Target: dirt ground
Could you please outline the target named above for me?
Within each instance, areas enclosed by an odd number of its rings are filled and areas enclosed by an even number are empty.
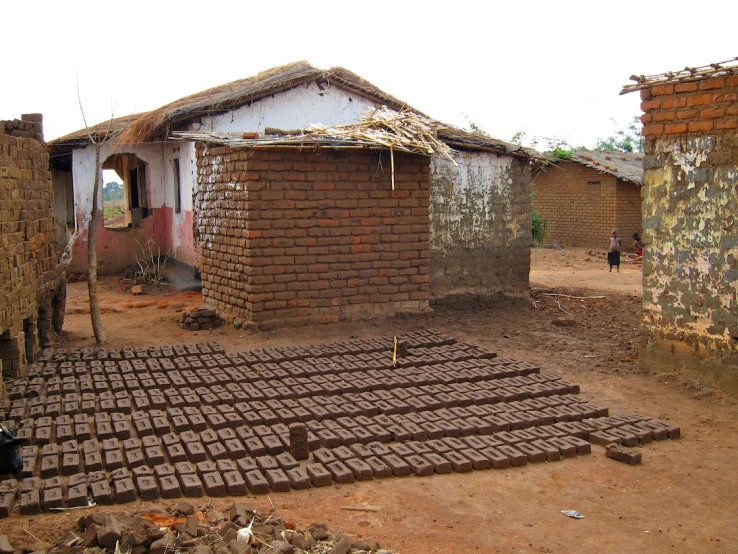
[[[212,331],[182,332],[174,323],[181,309],[199,303],[199,294],[162,292],[134,297],[122,289],[117,278],[102,279],[103,321],[110,345],[156,345],[217,340],[229,351],[269,346],[304,345],[361,337],[385,336],[430,326],[457,338],[495,349],[499,354],[538,364],[544,370],[580,384],[584,398],[609,407],[614,414],[634,412],[665,419],[681,427],[682,439],[651,444],[643,449],[643,464],[632,467],[605,458],[603,448],[593,446],[593,454],[559,462],[528,465],[522,468],[369,482],[253,498],[248,501],[266,510],[272,504],[288,520],[303,528],[314,521],[325,521],[333,530],[372,538],[402,554],[487,552],[554,553],[597,552],[734,552],[738,543],[738,468],[736,463],[738,407],[735,399],[673,374],[650,374],[637,366],[638,325],[640,320],[640,265],[624,264],[620,273],[609,273],[603,253],[590,254],[585,249],[553,250],[536,249],[533,253],[531,301],[515,305],[466,304],[437,308],[429,316],[293,329],[256,334],[225,326]],[[32,550],[36,541],[24,529],[43,540],[55,542],[63,531],[79,518],[81,510],[61,515],[19,516],[0,522],[0,531]],[[85,282],[69,284],[68,311],[60,346],[90,346],[94,344],[87,309]],[[340,508],[365,504],[377,508],[376,512],[347,511]],[[586,516],[576,521],[559,513],[564,509],[576,509]],[[130,512],[148,506],[129,503],[109,510]],[[232,499],[213,499],[212,504],[227,506]],[[574,299],[552,294],[603,298]]]

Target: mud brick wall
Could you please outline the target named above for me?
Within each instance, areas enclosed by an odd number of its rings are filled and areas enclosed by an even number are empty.
[[[55,223],[52,210],[53,191],[49,171],[49,160],[45,145],[31,136],[32,131],[20,130],[30,138],[22,138],[15,128],[7,135],[7,124],[0,121],[0,364],[4,378],[17,378],[26,362],[32,360],[39,347],[48,345],[51,328],[61,331],[64,315],[65,281],[64,272],[58,264]]]
[[[225,321],[261,328],[328,322],[429,309],[429,158],[406,154],[395,154],[395,191],[391,189],[389,153],[355,152],[322,153],[281,150],[253,150],[197,145],[198,191],[195,201],[199,262],[205,300]]]
[[[615,176],[599,172],[574,161],[562,161],[535,174],[533,182],[533,207],[549,222],[545,242],[572,247],[589,247],[603,249],[608,247],[612,229],[618,227],[625,247],[630,247],[632,233],[640,231],[642,226],[640,188],[635,184],[619,180]]]
[[[434,158],[431,163],[431,193],[430,270],[431,298],[435,301],[459,295],[520,297],[528,294],[531,232],[530,170],[528,161],[486,152],[458,152],[454,156],[458,165]]]
[[[644,367],[691,371],[708,383],[738,393],[738,189],[738,75],[656,86],[641,91],[645,143],[643,214],[646,248],[643,265],[645,322],[640,361]]]

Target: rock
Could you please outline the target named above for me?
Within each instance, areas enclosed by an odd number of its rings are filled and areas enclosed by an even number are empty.
[[[215,508],[214,510],[208,512],[208,521],[212,524],[217,524],[221,523],[227,519],[224,514]]]
[[[108,514],[104,512],[96,512],[91,514],[89,524],[94,523],[100,526],[104,525],[106,519]]]
[[[200,522],[197,516],[193,515],[187,516],[186,525],[187,529],[186,532],[193,537],[197,536],[198,528]]]
[[[237,525],[231,521],[226,521],[224,525],[218,530],[218,534],[222,537],[225,538],[229,531],[234,531],[238,534],[238,525]]]
[[[190,554],[213,554],[211,549],[209,546],[205,545],[198,545],[196,546],[190,550]]]
[[[318,541],[324,540],[328,538],[329,534],[325,523],[312,523],[310,529],[310,533],[313,538]]]
[[[130,554],[148,554],[148,550],[149,551],[147,547],[143,545],[140,545],[133,548]]]
[[[253,523],[252,530],[255,535],[259,535],[262,539],[266,539],[265,542],[270,542],[275,536],[275,529],[274,525],[268,524],[263,524]]]
[[[95,546],[97,543],[97,533],[100,527],[96,524],[92,523],[93,524],[89,524],[81,536],[82,541],[82,545],[88,548]]]
[[[164,554],[174,549],[175,543],[175,536],[171,533],[167,532],[163,537],[153,542],[150,547],[150,554]]]
[[[165,537],[167,533],[166,529],[154,527],[150,527],[145,530],[147,540],[151,541],[155,541]]]
[[[280,540],[278,540],[273,542],[267,550],[265,550],[264,554],[294,554],[295,550],[295,547],[287,542]]]
[[[251,505],[245,503],[237,502],[232,505],[229,510],[229,515],[231,520],[234,521],[242,517],[248,518],[249,522],[254,515],[256,511]]]
[[[379,543],[376,541],[368,539],[357,539],[352,540],[351,547],[356,550],[373,551],[379,549]]]
[[[229,547],[232,554],[251,554],[251,546],[247,542],[243,541],[239,541],[234,539],[228,542]]]
[[[304,535],[297,533],[289,533],[287,536],[288,540],[292,545],[301,550],[307,551],[311,549],[312,545],[310,539]],[[312,542],[315,542],[314,538]]]
[[[143,293],[143,289],[141,285],[136,285],[131,288],[131,294],[136,295],[140,295]]]
[[[193,515],[196,511],[195,507],[191,502],[183,500],[178,503],[177,508],[177,512],[182,515],[186,516]]]
[[[64,545],[71,546],[78,542],[82,542],[78,534],[71,530],[67,530],[61,538],[59,543]]]
[[[226,544],[222,542],[217,542],[213,548],[213,554],[231,554],[230,550]]]
[[[107,548],[113,548],[118,541],[120,541],[122,535],[122,531],[117,519],[111,515],[107,515],[102,526],[99,529],[97,533],[97,540],[100,545]]]
[[[329,550],[327,554],[348,554],[351,549],[351,541],[347,536],[342,536],[335,545],[334,547]]]
[[[8,535],[0,535],[0,554],[11,554],[14,550],[7,536]]]

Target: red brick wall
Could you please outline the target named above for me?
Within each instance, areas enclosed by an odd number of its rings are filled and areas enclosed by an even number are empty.
[[[637,185],[619,180],[614,176],[600,172],[576,162],[562,161],[536,174],[533,183],[533,205],[548,222],[548,230],[544,243],[558,243],[563,246],[606,248],[613,228],[619,228],[624,246],[630,247],[629,237],[641,228],[640,203],[640,189]]]
[[[429,292],[429,158],[417,155],[395,154],[395,191],[391,191],[389,156],[365,151],[328,153],[310,151],[233,149],[226,147],[197,146],[198,181],[197,211],[199,262],[206,302],[215,307],[224,319],[262,328],[329,322],[428,309]]]
[[[696,82],[660,85],[641,91],[641,107],[645,114],[641,118],[644,125],[642,133],[646,137],[653,140],[659,136],[697,134],[728,131],[738,129],[738,91],[738,75],[726,77],[719,77]]]
[[[738,220],[735,216],[738,211],[738,74],[682,83],[658,85],[641,90],[645,143],[643,207],[645,249],[643,266],[644,302],[644,321],[639,363],[648,370],[685,371],[711,385],[720,387],[732,394],[738,394],[738,313],[736,309],[736,288],[738,284]]]

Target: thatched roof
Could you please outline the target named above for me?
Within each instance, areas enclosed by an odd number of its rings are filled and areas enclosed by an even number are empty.
[[[636,83],[624,85],[620,93],[622,95],[631,92],[659,85],[698,81],[719,76],[738,75],[738,57],[731,60],[694,68],[686,67],[682,70],[647,76],[641,75],[634,75],[629,78]]]
[[[108,134],[113,135],[118,135],[126,129],[131,127],[139,118],[146,116],[150,112],[142,112],[142,113],[130,115],[112,119],[90,127],[88,132],[96,139],[105,139]],[[89,138],[87,129],[83,128],[79,130],[48,142],[52,152],[56,154],[65,152],[77,147],[89,144]]]
[[[397,111],[409,110],[424,117],[424,114],[398,99],[384,92],[369,82],[345,68],[335,67],[327,70],[317,69],[304,60],[294,63],[273,68],[251,77],[211,88],[180,99],[152,111],[114,120],[130,123],[115,139],[124,145],[167,139],[172,131],[184,129],[188,121],[207,115],[213,115],[229,111],[309,82],[320,81],[338,83],[343,87]],[[523,158],[538,157],[537,152],[488,137],[449,127],[444,131],[438,131],[439,138],[456,148],[472,150],[490,150]],[[83,129],[49,142],[53,152],[63,152],[87,143],[87,132]],[[97,127],[106,127],[105,122]]]
[[[539,170],[548,165],[555,165],[563,161],[570,161],[578,163],[593,169],[601,173],[612,175],[619,179],[634,183],[639,186],[642,186],[643,162],[643,155],[638,153],[606,151],[575,150],[571,159],[567,160],[552,157],[548,158],[546,163],[537,165]]]

